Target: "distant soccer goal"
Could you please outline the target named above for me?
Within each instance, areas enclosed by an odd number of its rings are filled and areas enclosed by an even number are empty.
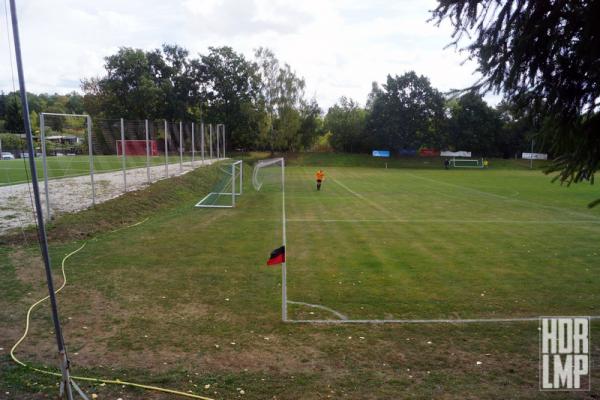
[[[460,159],[452,158],[449,163],[450,166],[456,168],[484,168],[484,162],[483,158],[479,159]]]
[[[150,156],[159,156],[157,140],[123,140],[116,140],[116,145],[117,155],[120,156],[124,154],[128,156],[138,155],[143,156],[149,155]]]
[[[217,183],[213,188],[214,189],[195,205],[195,207],[206,208],[232,208],[236,206],[236,198],[242,195],[243,189],[243,161],[240,160],[229,164],[218,165],[220,177]]]

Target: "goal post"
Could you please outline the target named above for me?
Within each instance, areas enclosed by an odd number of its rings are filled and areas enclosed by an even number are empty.
[[[236,198],[242,195],[243,191],[243,161],[239,160],[229,164],[219,165],[218,170],[220,177],[210,193],[209,193],[196,204],[195,207],[204,208],[234,208],[236,205]]]
[[[479,159],[457,159],[453,157],[449,162],[449,165],[454,168],[484,168],[484,163],[483,158]]]

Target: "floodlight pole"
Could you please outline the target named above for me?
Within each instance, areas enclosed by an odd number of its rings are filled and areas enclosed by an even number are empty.
[[[49,255],[47,239],[42,210],[39,188],[37,178],[37,172],[35,160],[34,147],[30,122],[29,117],[29,108],[26,93],[21,53],[18,23],[16,12],[15,0],[10,0],[11,19],[12,23],[17,68],[18,72],[19,87],[22,106],[24,127],[28,146],[29,161],[32,178],[32,182],[38,227],[39,241],[44,263],[45,270],[54,327],[58,350],[62,376],[61,387],[69,400],[73,400],[72,385],[69,370],[69,362],[66,351],[59,317],[52,276],[50,255]]]
[[[282,169],[281,167],[282,189],[282,233],[285,259],[282,265],[282,321],[285,322],[287,321],[287,266],[286,268],[287,253],[286,223],[285,193],[285,159],[281,157]]]

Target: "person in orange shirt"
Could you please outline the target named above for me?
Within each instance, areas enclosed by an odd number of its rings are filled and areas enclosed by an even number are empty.
[[[321,169],[317,171],[316,174],[317,190],[320,191],[321,186],[324,179],[324,173]]]

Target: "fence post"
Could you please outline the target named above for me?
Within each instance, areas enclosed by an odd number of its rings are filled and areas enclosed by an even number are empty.
[[[145,129],[146,149],[146,164],[147,176],[148,184],[152,183],[151,182],[150,169],[150,149],[149,134],[148,121],[146,118],[145,123]]]
[[[180,120],[179,127],[179,143],[180,163],[180,173],[184,172],[183,171],[183,164],[182,166],[183,160],[183,144],[182,139],[183,141],[182,130],[182,123]]]
[[[192,169],[194,168],[195,150],[195,137],[194,126],[194,122],[191,123],[192,141],[191,143],[192,147],[192,157],[191,161]]]
[[[209,157],[212,161],[213,155],[213,148],[212,146],[213,142],[212,135],[213,127],[212,129],[212,124],[209,124]]]
[[[126,156],[125,135],[124,122],[123,118],[120,118],[121,140],[121,148],[123,180],[124,184],[124,192],[127,192],[126,169]]]
[[[221,158],[220,157],[220,140],[219,135],[220,137],[219,131],[220,133],[219,124],[217,124],[216,127],[216,151],[217,159]]]
[[[45,197],[47,218],[49,221],[51,217],[50,202],[49,192],[48,175],[46,155],[45,130],[45,124],[44,113],[40,113],[40,134],[42,157],[42,161],[44,177],[44,183]]]
[[[168,133],[168,127],[166,119],[164,121],[164,130],[165,130],[164,134],[164,138],[165,158],[165,170],[166,178],[170,177],[169,176],[168,169],[168,143],[167,139]]]
[[[92,137],[92,119],[88,114],[87,118],[88,122],[88,144],[89,156],[90,170],[90,174],[92,190],[92,203],[95,207],[95,193],[94,170],[93,152]]]
[[[204,165],[205,161],[205,129],[204,124],[205,123],[201,122],[201,151],[202,165]]]

